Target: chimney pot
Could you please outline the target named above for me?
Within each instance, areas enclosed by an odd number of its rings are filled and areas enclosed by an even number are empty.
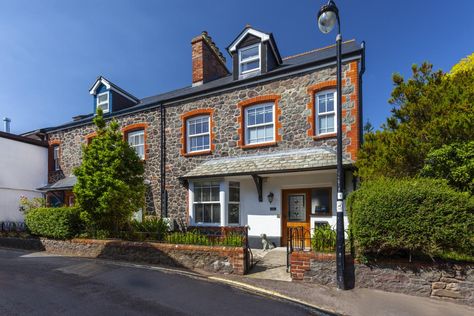
[[[3,119],[4,123],[4,130],[6,133],[10,133],[10,127],[11,119],[7,117],[6,117]]]

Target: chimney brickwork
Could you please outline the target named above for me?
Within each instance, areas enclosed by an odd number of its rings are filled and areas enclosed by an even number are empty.
[[[229,72],[226,66],[226,62],[225,58],[207,33],[208,32],[202,32],[202,34],[194,38],[191,43],[192,45],[192,84],[195,86],[223,77],[229,74]]]

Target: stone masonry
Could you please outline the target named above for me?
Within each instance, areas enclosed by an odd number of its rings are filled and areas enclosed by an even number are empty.
[[[309,72],[285,77],[264,83],[253,83],[243,88],[236,88],[232,90],[199,97],[172,104],[166,104],[166,189],[168,193],[168,213],[171,218],[187,221],[187,188],[179,178],[203,162],[216,157],[235,157],[317,147],[336,150],[336,134],[321,138],[314,136],[314,93],[324,89],[335,88],[336,67],[328,67]],[[250,148],[239,146],[239,134],[241,109],[237,105],[247,99],[269,96],[278,96],[277,127],[280,138],[276,143],[264,147]],[[146,197],[148,213],[160,215],[160,108],[155,108],[115,117],[122,129],[132,124],[147,123],[147,149],[145,165],[145,176],[150,182]],[[343,66],[343,141],[346,158],[354,160],[359,145],[358,82],[358,61],[353,61]],[[185,123],[180,117],[191,111],[201,109],[212,109],[212,137],[213,151],[200,155],[187,156],[182,154],[182,128]],[[49,180],[53,182],[62,177],[70,175],[75,167],[81,163],[81,146],[86,144],[88,135],[94,132],[93,124],[85,125],[50,133],[49,138],[50,143],[60,143],[60,172],[50,172]]]
[[[368,288],[419,296],[450,300],[468,305],[474,306],[474,264],[461,264],[445,262],[439,263],[411,263],[399,260],[385,261],[368,264],[359,263],[348,256],[346,260],[346,277],[355,287]],[[324,285],[336,286],[336,261],[335,254],[326,254],[311,252],[292,252],[291,257],[291,275],[293,280],[297,281],[312,282]]]

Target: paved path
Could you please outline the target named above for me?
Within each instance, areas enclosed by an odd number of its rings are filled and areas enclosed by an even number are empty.
[[[439,316],[474,316],[474,308],[448,301],[437,300],[425,297],[418,297],[396,293],[392,293],[370,289],[356,289],[348,291],[343,291],[330,287],[300,282],[292,282],[262,279],[245,276],[227,275],[229,276],[217,276],[224,281],[229,281],[235,284],[240,284],[244,287],[263,290],[277,293],[280,295],[289,297],[323,309],[345,315],[364,316]]]
[[[196,315],[310,315],[319,313],[295,304],[249,293],[219,282],[212,282],[197,276],[190,276],[144,268],[138,268],[128,264],[119,264],[106,261],[54,256],[43,253],[31,253],[0,248],[0,316],[17,315]]]
[[[283,281],[291,281],[291,277],[289,273],[286,272],[287,257],[287,252],[286,247],[279,247],[271,250],[264,251],[259,249],[252,249],[253,254],[256,261],[256,265],[252,268],[247,276],[251,278],[276,280]]]

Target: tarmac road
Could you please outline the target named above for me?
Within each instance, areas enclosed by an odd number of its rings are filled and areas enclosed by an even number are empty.
[[[293,315],[324,315],[317,311],[295,304],[243,291],[224,284],[209,281],[205,279],[176,273],[136,267],[129,264],[121,264],[99,260],[65,257],[0,248],[0,315],[170,315]]]

